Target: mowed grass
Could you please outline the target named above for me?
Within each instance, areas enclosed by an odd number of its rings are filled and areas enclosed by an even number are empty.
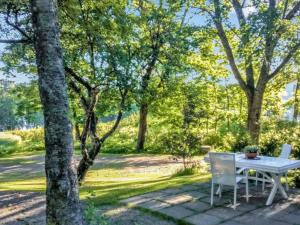
[[[177,169],[181,167],[181,163],[171,162],[168,160],[168,156],[148,155],[141,154],[121,155],[101,154],[100,159],[96,163],[88,174],[86,181],[80,188],[80,199],[92,201],[95,205],[106,204],[113,204],[123,199],[148,192],[166,188],[179,186],[196,182],[207,181],[210,176],[202,171],[193,175],[183,176],[173,176]],[[19,154],[3,158],[0,158],[0,191],[29,191],[44,192],[46,183],[44,173],[43,154],[33,154],[21,155]]]

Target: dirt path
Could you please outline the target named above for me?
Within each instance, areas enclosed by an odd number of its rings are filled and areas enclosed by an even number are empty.
[[[0,225],[25,225],[32,224],[45,225],[45,197],[43,193],[31,192],[5,191],[0,191]],[[171,173],[182,165],[168,156],[132,156],[110,155],[103,155],[94,163],[94,169],[115,167],[120,168],[124,168],[129,171],[131,170],[138,171],[138,170],[150,172],[158,170],[163,171],[167,174]],[[125,225],[130,225],[134,224],[143,225],[150,225],[154,224],[161,225],[174,225],[174,223],[157,218],[135,209],[130,209],[123,207],[110,207],[100,208],[99,213],[107,216],[112,224]],[[18,178],[22,178],[22,176],[33,176],[37,173],[42,174],[44,173],[44,157],[41,155],[34,155],[36,156],[17,157],[12,160],[0,159],[0,177],[8,177],[12,176]]]

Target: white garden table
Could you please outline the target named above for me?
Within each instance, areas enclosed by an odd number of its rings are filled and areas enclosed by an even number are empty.
[[[245,159],[245,155],[236,153],[236,168],[243,168],[247,170],[251,169],[255,170],[260,171],[260,173],[264,175],[267,180],[268,181],[273,184],[273,186],[266,203],[266,205],[271,205],[276,194],[278,190],[279,190],[283,197],[286,198],[288,197],[287,194],[282,186],[281,181],[281,177],[289,170],[300,168],[300,160],[294,160],[275,157],[259,156],[259,159]],[[257,179],[254,177],[248,177],[251,179]],[[257,178],[261,181],[263,179]]]

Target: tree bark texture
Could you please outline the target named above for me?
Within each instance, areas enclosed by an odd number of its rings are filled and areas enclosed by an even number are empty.
[[[249,96],[248,95],[247,101],[248,105],[247,122],[247,127],[249,131],[251,139],[254,145],[259,143],[260,125],[260,121],[262,108],[262,104],[264,91],[256,91],[256,93]]]
[[[62,50],[59,41],[59,33],[56,14],[56,2],[52,0],[31,0],[31,6],[33,26],[35,35],[34,42],[36,53],[36,60],[39,77],[39,88],[41,100],[43,106],[45,125],[44,124],[45,134],[45,147],[46,151],[45,160],[46,184],[46,218],[47,224],[64,225],[80,225],[84,224],[82,210],[79,198],[77,178],[73,157],[73,147],[72,128],[71,123],[68,117],[69,111],[68,101],[65,78]]]
[[[299,114],[299,108],[300,98],[299,94],[300,90],[300,75],[298,75],[295,91],[294,100],[294,105],[293,120],[294,121],[296,122],[298,118]]]
[[[141,104],[139,114],[139,127],[138,136],[137,145],[136,147],[137,151],[141,152],[144,148],[146,132],[147,132],[147,122],[148,108],[148,104],[147,104],[143,103],[145,104]]]

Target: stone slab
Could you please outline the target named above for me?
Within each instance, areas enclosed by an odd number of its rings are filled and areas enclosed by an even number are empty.
[[[168,207],[172,206],[171,205],[164,202],[159,201],[155,200],[149,200],[151,201],[144,202],[138,205],[140,206],[140,207],[148,209],[154,211],[158,211],[164,208]]]
[[[205,213],[201,213],[185,218],[185,222],[186,221],[192,224],[197,225],[214,225],[219,224],[222,220],[221,218],[211,215]]]
[[[232,209],[233,208],[220,207],[216,207],[218,208],[213,208],[205,212],[207,214],[222,218],[222,219],[227,220],[235,217],[240,215],[244,213],[244,212]]]
[[[194,214],[195,214],[195,212],[191,210],[185,208],[181,206],[173,206],[171,207],[165,208],[161,210],[160,209],[160,213],[162,213],[174,218],[179,219],[181,219],[185,217],[190,216]]]
[[[196,200],[197,201],[192,201],[184,203],[180,206],[182,206],[186,208],[194,210],[198,212],[202,212],[207,210],[211,208],[210,204]]]
[[[177,195],[173,195],[161,198],[161,200],[169,204],[175,205],[179,204],[193,200],[193,197],[189,195],[183,194],[179,194]]]

